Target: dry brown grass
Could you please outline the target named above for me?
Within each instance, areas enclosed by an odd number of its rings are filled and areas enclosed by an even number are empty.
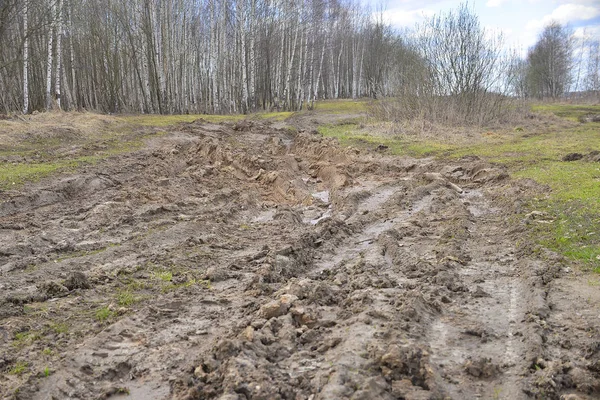
[[[483,144],[492,144],[508,140],[514,137],[526,135],[538,135],[557,130],[562,130],[572,128],[578,124],[550,113],[532,112],[530,103],[516,103],[501,118],[497,118],[484,125],[450,124],[437,122],[423,116],[408,118],[396,117],[390,120],[389,115],[401,115],[400,111],[396,114],[394,110],[398,107],[394,102],[385,101],[370,104],[368,129],[375,135],[395,139],[410,141],[434,142],[446,145],[460,147]]]
[[[0,146],[9,148],[25,141],[35,142],[42,140],[71,140],[81,138],[92,138],[106,132],[107,128],[118,123],[117,119],[112,116],[98,114],[85,112],[46,112],[33,115],[19,116],[4,120],[0,120]]]

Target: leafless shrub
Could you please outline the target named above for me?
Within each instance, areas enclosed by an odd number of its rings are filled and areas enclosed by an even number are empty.
[[[492,33],[480,27],[478,17],[464,3],[457,11],[436,15],[417,28],[412,40],[412,52],[406,52],[411,56],[403,58],[404,67],[393,100],[379,103],[373,112],[382,118],[396,120],[413,118],[451,125],[482,125],[507,118],[518,109],[507,95],[509,88],[506,80],[511,63],[510,57],[505,54],[502,48],[502,35]]]

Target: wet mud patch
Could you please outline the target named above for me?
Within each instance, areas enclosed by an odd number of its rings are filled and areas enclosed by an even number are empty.
[[[494,190],[503,190],[508,179],[503,168],[472,159],[444,162],[391,157],[380,153],[340,148],[335,141],[310,132],[277,128],[264,122],[242,121],[236,124],[212,124],[201,120],[172,127],[167,134],[153,138],[139,151],[121,155],[69,177],[54,178],[25,187],[0,203],[0,367],[5,378],[0,384],[3,396],[27,399],[60,398],[117,398],[126,393],[137,399],[398,399],[493,398],[503,399],[556,398],[566,395],[594,398],[598,393],[598,347],[595,343],[594,303],[567,317],[567,309],[584,301],[565,272],[564,260],[520,252],[515,245],[515,231],[503,217],[518,206],[497,201]]]

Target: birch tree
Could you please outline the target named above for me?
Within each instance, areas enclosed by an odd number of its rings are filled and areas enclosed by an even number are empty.
[[[23,114],[27,114],[29,109],[29,85],[28,81],[29,69],[29,43],[28,20],[28,6],[27,2],[24,2],[23,9],[23,110],[22,108]]]

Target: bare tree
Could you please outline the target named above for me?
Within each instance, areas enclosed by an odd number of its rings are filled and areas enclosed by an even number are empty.
[[[585,81],[585,89],[600,94],[600,40],[593,40],[589,45],[588,49],[587,70]]]
[[[29,85],[28,81],[29,69],[29,52],[28,11],[28,7],[27,2],[24,2],[23,11],[23,110],[23,114],[27,114],[29,109]]]
[[[427,74],[420,87],[421,96],[427,100],[429,118],[446,122],[454,122],[482,124],[497,117],[503,110],[501,103],[504,98],[503,94],[506,89],[504,82],[508,67],[507,61],[502,49],[503,39],[502,34],[495,34],[481,27],[478,18],[467,4],[461,4],[457,10],[437,15],[431,18],[418,28],[415,48],[419,51],[427,66]]]
[[[57,0],[49,0],[49,7],[50,11],[49,13],[50,19],[48,32],[47,49],[46,74],[46,109],[48,110],[52,108],[52,92],[51,90],[52,86],[53,56],[53,42],[55,30],[55,20],[57,4]]]
[[[86,108],[100,111],[166,113],[195,112],[223,113],[252,111],[258,108],[298,110],[318,99],[393,95],[400,82],[423,91],[427,85],[422,80],[417,84],[407,79],[411,63],[432,60],[405,50],[407,41],[380,20],[375,20],[359,0],[135,0],[124,2],[109,0],[2,0],[0,6],[0,112],[49,109],[55,104],[65,110]],[[464,76],[457,85],[462,93],[466,84],[477,86],[478,80],[488,83],[490,79],[481,79],[481,69],[491,66],[478,64],[473,74]],[[450,46],[445,49],[452,53],[457,48]]]
[[[556,99],[568,92],[573,79],[571,72],[573,61],[573,36],[571,31],[557,22],[553,22],[545,27],[536,44],[530,49],[527,57],[528,67],[528,75],[527,79],[530,95],[541,99],[548,98]]]

